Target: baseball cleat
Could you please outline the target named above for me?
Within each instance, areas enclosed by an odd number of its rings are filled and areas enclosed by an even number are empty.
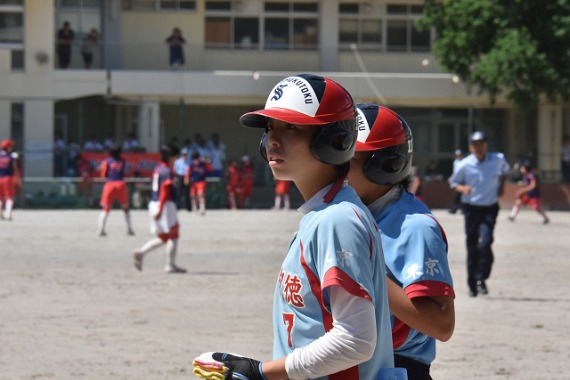
[[[142,271],[143,254],[139,252],[135,252],[133,256],[134,258],[134,264],[135,268],[139,271]]]
[[[173,266],[168,266],[165,271],[170,274],[181,273],[185,273],[187,272],[186,269],[179,267],[175,265],[171,265]]]

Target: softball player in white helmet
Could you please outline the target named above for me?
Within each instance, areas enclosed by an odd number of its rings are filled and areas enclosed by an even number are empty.
[[[382,369],[393,368],[393,354],[386,284],[386,271],[379,233],[372,215],[345,180],[356,143],[357,136],[355,107],[351,96],[342,86],[328,78],[303,74],[284,78],[270,92],[264,109],[244,114],[239,121],[244,126],[265,129],[260,148],[276,179],[293,181],[306,202],[298,209],[304,214],[280,270],[275,287],[273,318],[274,333],[273,360],[265,362],[226,353],[207,353],[195,359],[195,374],[206,378],[209,368],[216,368],[228,378],[256,380],[265,379],[376,379]]]

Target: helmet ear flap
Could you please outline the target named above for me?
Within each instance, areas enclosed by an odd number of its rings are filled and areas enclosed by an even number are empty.
[[[408,151],[406,144],[389,147],[374,152],[364,165],[363,171],[367,179],[374,183],[382,185],[393,185],[401,181],[409,175],[411,166],[412,157],[412,153]]]
[[[268,137],[267,133],[264,133],[261,138],[260,143],[259,150],[260,154],[265,161],[268,162],[266,147],[268,139]]]
[[[349,161],[353,157],[356,146],[357,135],[357,131],[354,123],[349,123],[354,120],[347,120],[324,125],[320,129],[313,137],[310,145],[313,155],[319,160],[324,163],[337,166],[344,164]]]

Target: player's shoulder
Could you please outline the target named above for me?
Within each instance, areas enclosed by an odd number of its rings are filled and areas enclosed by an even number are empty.
[[[382,219],[382,226],[391,225],[398,225],[402,228],[406,228],[411,230],[423,228],[431,228],[436,227],[438,223],[435,217],[423,202],[422,202],[410,193],[405,192],[399,200],[391,205]]]
[[[489,152],[488,155],[491,160],[499,162],[506,162],[506,158],[503,152]]]

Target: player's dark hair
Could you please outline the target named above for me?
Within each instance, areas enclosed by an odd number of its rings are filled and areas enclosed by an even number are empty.
[[[533,166],[531,161],[529,160],[525,160],[521,163],[521,167],[522,165],[529,173],[532,170]]]
[[[162,144],[160,150],[160,156],[161,162],[166,163],[170,162],[169,161],[172,157],[176,157],[179,155],[180,149],[175,145],[171,143],[165,143],[167,144]]]
[[[200,157],[200,153],[196,152],[194,152],[191,157],[193,159],[199,159]]]
[[[412,175],[408,175],[400,181],[397,185],[404,189],[409,189],[411,186],[413,182],[413,177]]]
[[[109,148],[109,155],[115,159],[119,159],[121,155],[122,150],[120,146],[116,144],[115,144],[110,147]]]

